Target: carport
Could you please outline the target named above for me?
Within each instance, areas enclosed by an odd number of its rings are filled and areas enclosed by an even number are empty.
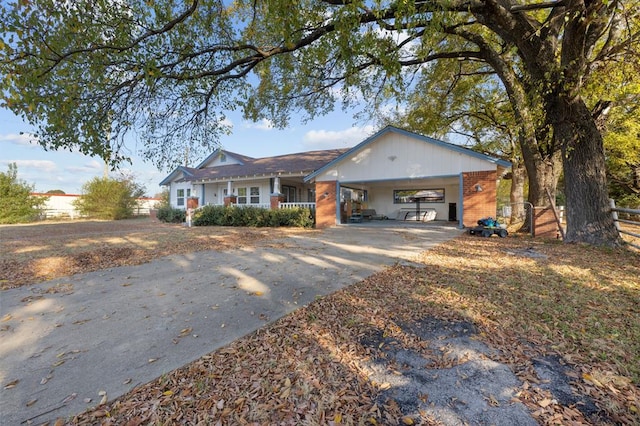
[[[414,196],[418,193],[433,194],[419,203],[421,209],[432,209],[435,213],[434,219],[440,223],[450,221],[460,228],[473,226],[479,218],[496,215],[496,200],[497,180],[510,168],[510,163],[465,148],[389,126],[369,138],[305,178],[306,182],[315,183],[316,193],[316,222],[318,227],[326,227],[348,222],[348,218],[355,212],[374,209],[377,215],[400,220],[404,219],[403,211],[416,211],[417,205]]]

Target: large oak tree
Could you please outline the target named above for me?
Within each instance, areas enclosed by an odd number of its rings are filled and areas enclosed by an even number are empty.
[[[209,150],[224,127],[224,111],[242,107],[250,118],[266,116],[285,126],[292,111],[305,110],[310,118],[333,108],[337,99],[348,104],[373,101],[381,94],[400,93],[415,82],[428,62],[453,58],[483,62],[501,78],[517,119],[523,127],[523,154],[532,190],[542,204],[545,189],[554,190],[560,160],[565,174],[568,224],[566,240],[611,245],[620,242],[608,210],[603,138],[581,92],[595,69],[615,61],[634,60],[638,41],[638,9],[632,0],[561,0],[555,1],[469,0],[389,1],[327,0],[252,0],[229,2],[205,0],[182,3],[169,0],[82,0],[62,3],[50,0],[22,0],[2,6],[2,95],[7,106],[38,127],[39,143],[48,148],[78,148],[87,153],[98,154],[115,164],[123,159],[122,146],[128,132],[139,131],[148,157],[165,166],[178,159],[185,150]]]

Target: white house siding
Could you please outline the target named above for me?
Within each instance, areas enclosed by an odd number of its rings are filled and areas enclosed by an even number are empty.
[[[496,166],[489,162],[460,152],[394,132],[389,132],[372,141],[337,164],[316,177],[316,181],[331,181],[335,180],[346,182],[417,178],[432,176],[446,176],[457,175],[461,172],[470,170],[477,171],[494,170]]]
[[[217,205],[223,203],[223,199],[221,195],[219,195],[223,193],[219,189],[219,185],[215,184],[205,184],[204,186],[205,190],[204,195],[204,201],[198,204],[201,205]]]
[[[203,166],[207,168],[221,166],[241,164],[241,162],[234,157],[227,154],[224,162],[220,161],[221,158],[219,154],[212,159],[210,160],[205,164],[200,166]]]
[[[247,188],[247,204],[250,204],[250,187],[256,187],[260,188],[259,196],[260,200],[259,204],[266,204],[270,203],[270,180],[268,179],[250,180],[244,180],[232,181],[232,195],[238,196],[238,188]],[[224,205],[225,192],[228,187],[227,181],[205,184],[205,191],[204,204],[209,205]],[[196,185],[202,187],[199,183]]]
[[[171,206],[175,208],[185,209],[187,205],[186,197],[187,199],[187,190],[189,190],[189,193],[193,192],[193,185],[189,182],[171,182],[169,190],[170,190],[170,198]],[[178,205],[178,201],[177,192],[180,189],[185,189],[185,194],[184,201],[183,205]]]

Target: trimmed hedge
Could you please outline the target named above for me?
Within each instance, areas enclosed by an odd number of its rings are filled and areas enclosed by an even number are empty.
[[[207,205],[197,210],[194,215],[193,222],[193,226],[235,226],[258,227],[293,227],[312,228],[314,225],[314,215],[312,210],[303,208],[280,209],[272,210],[255,207],[213,206]]]
[[[164,222],[175,223],[180,223],[184,222],[186,218],[186,214],[185,210],[174,208],[167,206],[163,206],[158,209],[157,214],[157,219]]]

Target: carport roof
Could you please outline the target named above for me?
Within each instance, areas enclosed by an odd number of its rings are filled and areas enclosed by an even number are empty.
[[[347,150],[342,154],[304,178],[305,182],[308,182],[323,172],[376,140],[387,133],[393,132],[397,133],[432,144],[487,161],[493,163],[501,167],[507,168],[511,167],[511,163],[507,161],[489,156],[458,145],[453,144],[442,141],[426,136],[404,130],[393,126],[387,126],[351,149]]]

